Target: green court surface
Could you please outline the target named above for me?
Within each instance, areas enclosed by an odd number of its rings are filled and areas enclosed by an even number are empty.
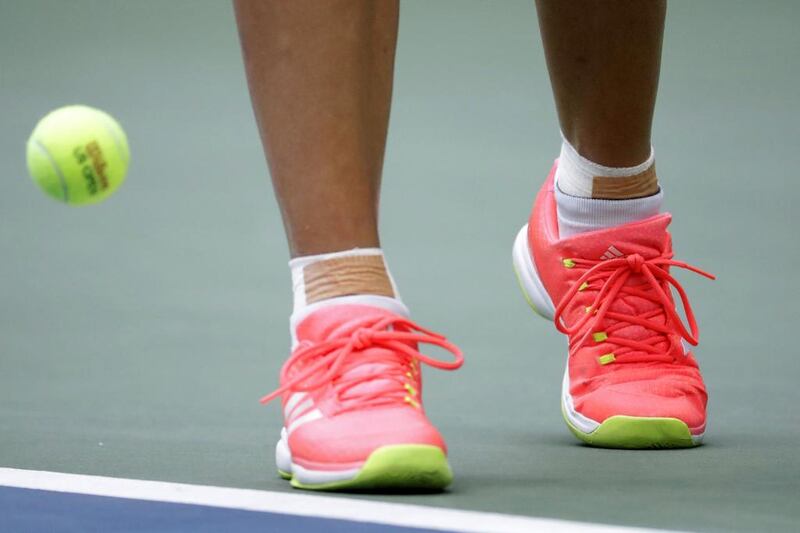
[[[798,93],[800,82],[800,2],[682,1],[670,3],[654,140],[678,257],[717,274],[717,282],[679,274],[692,299],[701,329],[700,359],[710,392],[710,419],[705,446],[688,450],[632,452],[586,448],[572,438],[560,417],[559,393],[566,348],[553,326],[531,313],[518,291],[510,260],[511,244],[559,147],[558,129],[531,2],[406,1],[402,6],[394,104],[384,179],[382,226],[385,249],[403,296],[419,322],[448,335],[464,349],[468,363],[457,374],[427,372],[427,409],[447,437],[457,481],[445,494],[358,497],[573,520],[691,530],[792,531],[800,521],[800,357],[798,353],[800,167]],[[0,160],[4,161],[0,193],[0,466],[282,491],[292,490],[275,472],[271,452],[281,424],[277,406],[261,407],[257,399],[276,385],[278,371],[287,354],[290,289],[286,245],[250,107],[231,6],[223,1],[0,1]],[[45,197],[26,177],[23,146],[35,122],[51,108],[72,103],[87,103],[115,114],[128,132],[133,162],[126,184],[109,202],[84,208],[65,207]]]

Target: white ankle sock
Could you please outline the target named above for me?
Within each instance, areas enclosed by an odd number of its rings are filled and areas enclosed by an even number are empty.
[[[294,314],[304,311],[309,306],[318,304],[328,300],[351,299],[364,295],[373,298],[387,298],[400,300],[398,290],[386,264],[383,252],[380,248],[355,248],[338,252],[298,257],[288,261],[292,277],[294,300]]]
[[[595,178],[600,177],[608,182],[618,178],[628,178],[650,171],[654,164],[654,154],[652,148],[649,158],[641,164],[633,167],[614,168],[597,164],[581,156],[564,137],[555,177],[555,191],[559,232],[561,238],[581,233],[620,225],[644,219],[660,213],[663,202],[663,192],[660,187],[656,194],[639,198],[627,199],[610,199],[592,198],[593,191],[596,187]]]
[[[648,218],[660,213],[663,202],[663,190],[652,196],[627,200],[612,200],[585,198],[571,196],[562,192],[557,184],[555,189],[559,235],[561,239],[577,234],[620,225]]]

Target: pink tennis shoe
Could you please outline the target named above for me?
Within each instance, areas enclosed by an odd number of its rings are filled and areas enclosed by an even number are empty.
[[[454,370],[463,364],[462,352],[442,336],[422,328],[409,320],[404,305],[393,299],[389,304],[396,312],[369,305],[354,304],[321,306],[300,320],[295,327],[296,347],[282,369],[279,389],[261,399],[263,404],[281,396],[285,422],[276,450],[278,472],[296,488],[324,490],[407,489],[442,489],[452,482],[452,473],[447,460],[444,440],[425,415],[422,402],[421,363],[440,369]],[[456,356],[449,363],[432,358],[418,351],[418,343],[434,344],[448,350]],[[381,297],[351,297],[365,299]]]
[[[667,230],[672,216],[661,214],[635,223],[559,238],[554,188],[555,165],[536,199],[529,222],[518,234],[513,248],[513,262],[521,287],[531,307],[543,317],[553,320],[557,329],[569,337],[568,361],[563,383],[561,405],[566,424],[578,438],[594,446],[621,448],[691,447],[700,444],[705,431],[707,394],[697,362],[686,344],[697,345],[698,331],[693,312],[683,288],[670,274],[670,266],[685,269],[713,279],[711,275],[685,263],[673,260],[671,237]],[[676,291],[682,304],[687,324],[682,323],[671,289]]]

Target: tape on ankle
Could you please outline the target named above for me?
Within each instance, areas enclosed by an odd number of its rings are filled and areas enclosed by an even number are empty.
[[[592,198],[599,199],[609,199],[613,200],[639,198],[656,194],[659,190],[659,187],[654,162],[651,166],[642,172],[631,176],[594,176],[592,180]]]
[[[382,255],[355,255],[351,256],[327,259],[312,263],[304,267],[303,274],[305,289],[305,302],[309,304],[322,300],[343,296],[365,294],[392,297],[396,296],[389,276]]]

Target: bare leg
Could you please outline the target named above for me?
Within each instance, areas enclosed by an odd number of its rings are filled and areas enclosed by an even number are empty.
[[[292,257],[363,247],[379,247],[377,223],[379,192],[389,114],[398,19],[397,0],[367,0],[235,0],[234,4],[252,99],[277,197],[280,205]]]
[[[658,83],[666,4],[666,0],[536,0],[539,22],[561,127],[564,135],[583,157],[607,167],[630,167],[645,161],[650,153],[650,134]]]
[[[297,488],[329,490],[444,489],[452,478],[441,436],[426,418],[421,403],[420,362],[441,368],[455,369],[464,361],[457,347],[414,326],[403,303],[398,299],[379,246],[377,222],[380,180],[388,123],[399,7],[396,0],[238,0],[234,1],[253,103],[290,245],[294,303],[291,321],[293,354],[283,366],[279,388],[261,400],[267,402],[281,397],[285,405],[284,427],[300,430],[282,434],[276,450],[277,470]],[[453,351],[455,362],[436,362],[409,347],[428,341]]]
[[[569,409],[562,410],[573,434],[589,445],[627,449],[692,447],[701,443],[706,427],[706,388],[690,346],[697,344],[697,325],[685,294],[671,274],[680,267],[706,274],[684,263],[673,261],[672,239],[667,229],[671,216],[660,214],[664,195],[658,185],[650,136],[658,82],[666,3],[662,0],[537,0],[540,25],[564,141],[554,170],[539,193],[528,225],[515,244],[514,261],[528,299],[549,312],[558,329],[569,337],[569,354],[564,382],[565,396],[569,395]],[[678,310],[670,291],[680,291],[683,312]],[[553,228],[553,207],[558,228]]]

